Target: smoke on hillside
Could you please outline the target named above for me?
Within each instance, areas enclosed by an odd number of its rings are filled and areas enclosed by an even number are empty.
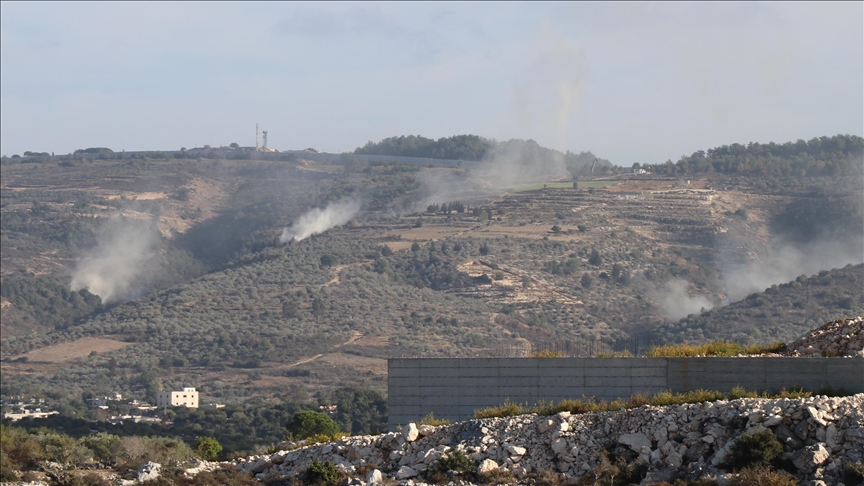
[[[301,241],[313,235],[322,233],[334,227],[347,223],[359,212],[361,205],[358,201],[346,198],[329,204],[326,208],[313,208],[302,215],[289,227],[284,228],[280,238],[281,244],[292,240]]]
[[[426,171],[420,175],[421,183],[417,203],[410,208],[409,212],[423,211],[430,204],[461,200],[465,202],[500,195],[518,185],[572,177],[570,169],[590,164],[594,158],[593,154],[585,152],[579,154],[563,153],[541,147],[533,140],[510,140],[497,144],[489,150],[484,161],[457,172],[450,170],[434,170]]]
[[[721,303],[725,305],[739,301],[753,293],[762,292],[773,285],[789,282],[802,275],[811,276],[821,271],[844,267],[848,264],[858,264],[864,262],[860,242],[846,242],[834,240],[823,240],[805,244],[796,244],[787,243],[767,248],[755,259],[743,264],[721,263],[719,286],[727,298]],[[707,297],[699,295],[690,295],[687,290],[689,283],[684,280],[678,278],[668,281],[661,291],[653,296],[653,300],[658,303],[670,319],[677,320],[704,309],[708,310],[715,306]]]
[[[72,275],[71,290],[85,289],[101,298],[103,304],[132,298],[142,283],[147,264],[159,246],[159,233],[151,223],[123,218],[108,219],[99,229],[96,246],[83,254]]]
[[[729,302],[735,302],[755,292],[761,292],[775,284],[786,283],[802,275],[810,276],[824,270],[843,267],[848,264],[857,264],[864,261],[864,256],[854,243],[840,241],[818,241],[810,244],[797,246],[790,244],[779,245],[762,254],[759,258],[745,265],[726,265],[722,274],[721,283]]]

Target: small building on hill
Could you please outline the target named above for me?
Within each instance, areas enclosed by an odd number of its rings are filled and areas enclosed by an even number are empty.
[[[199,408],[199,395],[194,387],[184,387],[182,391],[171,391],[159,392],[157,395],[157,407],[180,406],[184,406],[188,408]]]

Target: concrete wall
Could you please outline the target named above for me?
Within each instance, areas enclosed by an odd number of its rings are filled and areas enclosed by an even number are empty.
[[[533,404],[540,400],[554,401],[585,396],[608,400],[629,397],[638,393],[654,394],[666,390],[680,392],[701,389],[728,391],[739,385],[751,390],[777,390],[798,384],[811,391],[828,386],[858,393],[864,392],[864,359],[858,358],[539,358],[440,359],[423,358],[419,359],[389,359],[388,366],[389,423],[391,427],[418,420],[432,411],[438,419],[464,420],[471,418],[475,409],[502,404],[507,399],[513,402]]]

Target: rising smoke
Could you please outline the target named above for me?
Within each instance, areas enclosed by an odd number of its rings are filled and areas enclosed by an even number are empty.
[[[360,203],[355,200],[346,198],[330,204],[325,208],[315,208],[305,213],[290,227],[285,228],[280,237],[280,242],[285,243],[292,240],[301,241],[313,235],[322,233],[333,227],[347,223],[358,213],[361,207]]]
[[[148,262],[158,248],[159,240],[159,233],[151,223],[122,218],[108,219],[98,230],[97,245],[82,256],[72,275],[71,287],[73,291],[84,289],[100,297],[103,303],[132,299],[143,284]]]
[[[762,292],[773,285],[789,282],[802,275],[811,276],[823,270],[841,268],[848,264],[858,264],[864,262],[860,242],[845,242],[834,240],[821,240],[805,244],[781,244],[768,248],[757,258],[745,264],[721,264],[721,275],[719,285],[726,297],[722,304],[734,303],[753,293]],[[691,296],[687,290],[689,284],[686,280],[676,278],[667,282],[662,291],[653,296],[670,319],[678,320],[692,313],[698,313],[703,309],[708,310],[716,306],[708,298],[699,295]]]
[[[696,313],[713,308],[714,304],[705,297],[701,296],[690,296],[687,290],[689,283],[685,280],[678,278],[667,281],[659,299],[661,307],[669,318],[677,320],[691,314]]]

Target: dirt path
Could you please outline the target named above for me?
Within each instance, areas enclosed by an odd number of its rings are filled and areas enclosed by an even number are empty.
[[[281,368],[291,368],[314,361],[329,353],[321,353],[308,358],[306,358],[291,364],[278,367]],[[333,346],[330,352],[339,348],[343,346],[351,344],[362,338],[364,334],[358,331],[353,331],[351,338],[344,342]]]

